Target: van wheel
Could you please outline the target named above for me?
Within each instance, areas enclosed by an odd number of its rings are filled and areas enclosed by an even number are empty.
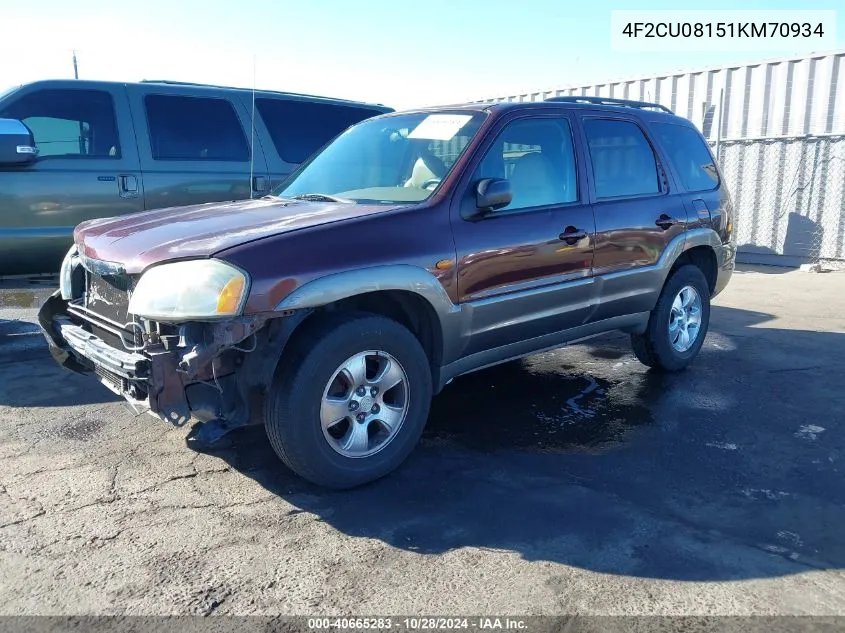
[[[640,362],[655,369],[666,371],[678,371],[684,369],[697,355],[702,345],[708,329],[710,312],[710,295],[708,283],[700,269],[693,265],[684,265],[675,271],[666,282],[657,303],[650,316],[646,331],[643,335],[631,334],[633,350]]]
[[[326,316],[305,327],[291,342],[267,399],[265,426],[272,447],[285,464],[302,477],[320,485],[337,489],[351,488],[382,477],[400,465],[416,445],[426,422],[432,396],[432,378],[427,356],[417,338],[399,323],[381,316],[359,313]]]

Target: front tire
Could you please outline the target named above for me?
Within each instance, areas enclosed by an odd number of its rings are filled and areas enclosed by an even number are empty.
[[[401,324],[382,316],[359,313],[324,316],[304,325],[291,342],[267,399],[265,425],[272,447],[286,465],[302,477],[322,486],[338,489],[351,488],[383,477],[401,464],[415,447],[426,423],[432,395],[432,378],[427,356],[417,338]]]
[[[671,372],[683,370],[694,359],[700,350],[708,329],[710,312],[710,292],[708,283],[701,270],[696,266],[689,264],[679,267],[667,280],[656,305],[651,313],[645,334],[631,334],[633,350],[640,362],[654,369]]]

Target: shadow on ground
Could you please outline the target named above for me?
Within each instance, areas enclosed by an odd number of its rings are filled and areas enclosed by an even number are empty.
[[[553,561],[608,573],[688,580],[724,580],[774,576],[845,565],[845,545],[839,535],[845,519],[845,487],[841,473],[843,408],[835,370],[845,355],[845,334],[765,329],[769,315],[714,306],[711,332],[696,364],[684,373],[666,376],[645,370],[630,354],[626,336],[616,335],[486,370],[456,380],[435,399],[421,445],[398,471],[374,484],[346,492],[330,492],[303,482],[280,464],[260,427],[234,432],[231,447],[210,451],[262,486],[349,535],[378,539],[396,547],[423,553],[437,553],[468,546],[513,551],[528,559]]]
[[[35,323],[14,319],[4,319],[0,318],[0,345],[14,345],[19,340],[14,337],[41,335],[39,329]]]
[[[713,306],[711,329],[700,356],[688,371],[669,376],[647,371],[630,353],[627,337],[616,334],[458,378],[435,399],[421,444],[401,468],[379,482],[347,492],[330,492],[306,483],[281,465],[259,427],[232,433],[230,445],[209,450],[245,476],[347,535],[379,540],[394,547],[429,555],[470,546],[516,553],[525,559],[552,561],[604,573],[683,580],[725,580],[769,577],[845,566],[845,546],[840,533],[845,520],[845,487],[843,475],[845,405],[841,397],[841,365],[845,352],[845,334],[774,328],[770,314]],[[1,368],[0,404],[41,407],[115,400],[111,392],[40,357]]]
[[[112,402],[120,399],[103,386],[87,377],[77,375],[62,369],[53,362],[42,334],[34,321],[34,312],[58,286],[58,280],[54,275],[0,279],[0,397],[0,405],[20,407],[58,407]]]
[[[29,321],[0,319],[0,405],[20,407],[59,407],[73,405],[83,405],[115,401],[119,398],[105,387],[88,377],[75,374],[59,367],[50,356],[43,336],[37,325]]]

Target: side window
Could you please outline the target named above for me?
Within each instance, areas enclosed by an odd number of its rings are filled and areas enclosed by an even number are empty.
[[[592,165],[596,198],[602,199],[653,194],[660,194],[660,188],[655,155],[650,145],[638,125],[628,121],[593,118],[588,118],[583,120]]]
[[[657,123],[650,126],[680,178],[685,188],[689,191],[713,190],[719,184],[719,178],[713,157],[707,144],[697,131],[689,127],[672,124]]]
[[[501,131],[481,161],[472,180],[473,185],[483,178],[504,178],[510,181],[513,197],[511,204],[495,213],[506,212],[533,207],[574,202],[578,200],[575,156],[570,125],[567,119],[536,118],[516,120],[510,123]]]
[[[145,100],[152,156],[154,160],[227,161],[247,162],[250,156],[247,140],[232,104],[225,99],[166,95],[146,95]]]
[[[23,121],[32,131],[40,157],[101,158],[117,158],[121,156],[115,112],[111,95],[107,92],[95,90],[47,89],[30,93],[25,95],[0,112],[0,118],[13,118]]]
[[[296,164],[303,162],[329,141],[351,125],[381,113],[371,109],[309,101],[262,98],[257,98],[255,105],[267,128],[278,154],[285,162]]]

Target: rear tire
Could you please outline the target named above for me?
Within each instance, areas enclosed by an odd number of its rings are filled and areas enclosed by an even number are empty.
[[[696,357],[703,343],[709,326],[710,306],[710,296],[709,285],[701,270],[695,265],[687,264],[677,269],[666,282],[656,305],[651,313],[645,334],[631,334],[632,347],[637,358],[645,365],[661,371],[673,372],[682,370]]]
[[[432,396],[432,376],[427,356],[417,338],[401,324],[385,317],[363,313],[347,313],[320,317],[296,334],[283,358],[267,400],[265,426],[272,447],[285,464],[300,476],[316,484],[336,489],[351,488],[383,477],[401,464],[417,444],[426,422]]]

